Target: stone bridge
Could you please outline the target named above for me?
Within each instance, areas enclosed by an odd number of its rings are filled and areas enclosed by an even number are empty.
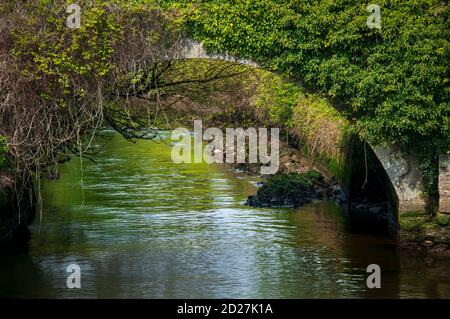
[[[398,198],[398,209],[400,214],[413,212],[417,213],[426,211],[426,202],[422,195],[422,178],[418,168],[417,158],[413,154],[407,155],[401,153],[396,147],[392,146],[381,147],[377,146],[372,148],[385,170],[390,180]],[[241,64],[257,68],[259,67],[258,63],[225,53],[211,53],[206,50],[202,43],[189,39],[181,41],[175,53],[174,58],[178,60],[187,59],[205,59],[222,60]],[[440,211],[444,213],[450,213],[450,155],[441,156],[441,172],[439,181],[440,189]]]

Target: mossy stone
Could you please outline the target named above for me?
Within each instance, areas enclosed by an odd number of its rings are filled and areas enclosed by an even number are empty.
[[[400,213],[400,217],[419,217],[428,215],[429,214],[425,211],[410,211],[408,212],[404,212]]]
[[[426,216],[412,217],[407,217],[403,215],[402,214],[399,218],[400,229],[405,230],[412,230],[419,229],[424,224],[428,222],[428,218]]]
[[[429,221],[431,222],[427,222],[420,225],[420,228],[423,229],[427,230],[428,229],[432,229],[437,228],[440,226],[433,221]]]
[[[426,238],[429,238],[433,240],[433,242],[437,243],[450,244],[450,228],[448,227],[440,227],[439,225],[435,224],[437,226],[433,228],[423,229]]]
[[[450,215],[447,214],[437,213],[435,220],[437,224],[444,227],[449,225],[450,219]]]

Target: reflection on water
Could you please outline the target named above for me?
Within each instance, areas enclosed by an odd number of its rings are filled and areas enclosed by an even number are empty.
[[[243,206],[246,196],[255,192],[254,181],[218,166],[202,164],[173,164],[170,157],[170,146],[164,142],[140,141],[133,145],[116,135],[96,159],[96,164],[84,160],[83,169],[76,158],[61,168],[61,179],[54,182],[45,182],[43,220],[33,224],[29,252],[0,257],[0,296],[16,297],[157,298],[275,298],[450,297],[450,261],[425,260],[418,257],[399,256],[393,241],[384,238],[350,233],[344,214],[332,203],[316,203],[300,209],[256,209]],[[366,266],[373,263],[379,264],[382,269],[382,288],[377,290],[366,289]],[[66,288],[66,266],[72,263],[80,264],[82,289],[72,290]]]

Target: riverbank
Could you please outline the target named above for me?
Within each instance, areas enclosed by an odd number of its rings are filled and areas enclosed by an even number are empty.
[[[307,156],[304,151],[290,144],[289,139],[289,134],[285,128],[281,133],[279,144],[279,169],[274,175],[260,175],[262,163],[235,163],[225,164],[227,167],[254,177],[259,176],[262,187],[258,189],[257,194],[248,197],[246,204],[253,207],[301,207],[315,200],[330,200],[342,205],[348,201],[348,195],[336,176],[331,170],[326,168],[314,155]],[[233,110],[232,115],[219,112],[214,113],[204,124],[207,128],[213,126],[224,130],[228,127],[240,127],[243,121],[254,127],[264,127],[268,126],[264,121],[264,115],[254,116],[248,116],[251,111],[248,106]],[[291,136],[291,142],[297,141],[298,137]],[[250,117],[251,123],[247,122]]]
[[[15,186],[14,176],[6,170],[2,170],[0,173],[0,253],[4,253],[11,251],[19,250],[25,248],[28,242],[29,236],[28,226],[32,223],[34,217],[35,209],[32,197],[29,189],[25,191],[21,198],[19,198],[14,190]]]
[[[402,214],[399,218],[400,227],[399,234],[401,239],[400,247],[405,250],[410,251],[414,251],[420,253],[424,253],[432,255],[450,257],[450,214],[437,213],[436,216],[421,212],[412,212],[407,214]]]

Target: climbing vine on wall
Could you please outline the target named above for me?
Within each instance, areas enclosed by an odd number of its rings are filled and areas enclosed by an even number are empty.
[[[437,154],[450,150],[450,88],[449,84],[450,38],[449,5],[439,0],[377,1],[381,9],[382,29],[370,29],[367,25],[366,1],[307,0],[303,1],[273,0],[253,1],[241,0],[208,0],[191,6],[191,15],[188,26],[193,36],[204,43],[212,50],[226,51],[258,61],[264,66],[299,80],[308,90],[322,94],[332,99],[335,106],[351,120],[355,131],[372,144],[387,143],[398,143],[406,151],[412,151],[419,154],[426,178],[426,191],[431,193],[436,190],[437,174]]]
[[[143,20],[156,10],[169,14],[174,29],[185,27],[191,36],[201,41],[211,50],[224,51],[257,61],[263,68],[278,72],[299,82],[307,91],[328,97],[333,104],[352,124],[354,131],[372,144],[385,143],[396,143],[420,156],[428,193],[436,190],[438,154],[448,151],[450,143],[450,88],[449,84],[450,36],[449,5],[441,0],[377,0],[381,9],[382,29],[370,29],[367,24],[366,0],[301,0],[215,0],[193,1],[183,0],[83,1],[83,24],[78,33],[64,27],[66,1],[35,0],[26,3],[15,1],[3,4],[0,9],[14,16],[12,20],[2,19],[2,23],[12,21],[8,27],[0,26],[6,38],[4,48],[11,44],[14,57],[20,61],[21,73],[39,94],[38,102],[46,104],[51,100],[60,113],[71,114],[63,110],[68,104],[67,97],[85,100],[88,95],[95,101],[96,88],[116,78],[113,73],[124,60],[116,59],[121,43],[133,43],[139,38],[124,38],[124,31],[131,37],[144,25],[135,22]],[[275,109],[274,114],[289,122],[294,114],[294,108]],[[147,34],[141,38],[151,44],[155,37]],[[29,158],[39,158],[48,154],[33,155],[29,153]],[[9,37],[10,29],[14,29],[12,41]],[[22,83],[13,79],[12,83]],[[75,112],[69,116],[79,115]]]

